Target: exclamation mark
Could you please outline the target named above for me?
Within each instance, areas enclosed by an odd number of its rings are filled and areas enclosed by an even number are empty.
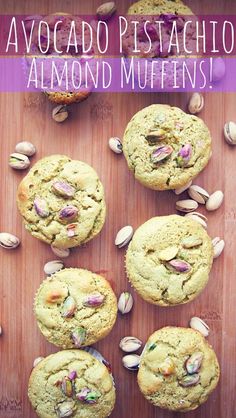
[[[211,89],[213,88],[212,84],[213,80],[213,59],[211,56],[210,60],[209,73],[210,84],[209,87]]]

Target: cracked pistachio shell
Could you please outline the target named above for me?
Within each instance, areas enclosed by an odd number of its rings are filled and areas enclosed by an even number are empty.
[[[140,356],[135,354],[130,354],[128,355],[127,355],[122,358],[122,362],[124,367],[129,370],[134,371],[138,370],[140,361]]]
[[[206,209],[209,211],[213,211],[218,209],[221,205],[223,201],[224,197],[224,195],[222,191],[218,190],[209,196],[209,197],[206,203]]]
[[[16,153],[19,153],[25,155],[29,157],[29,156],[33,156],[36,152],[36,147],[31,143],[27,141],[23,141],[18,143],[17,142],[15,149]]]
[[[209,198],[210,195],[209,194],[206,190],[199,186],[195,185],[191,185],[188,190],[188,193],[190,197],[191,198],[197,202],[201,204],[205,204]]]
[[[224,126],[224,132],[225,140],[231,145],[236,145],[236,123],[235,123],[231,121],[229,122],[227,122]]]
[[[64,268],[64,263],[60,260],[54,260],[47,262],[44,266],[44,271],[46,275],[51,275],[56,272]]]
[[[191,199],[187,199],[185,200],[181,200],[176,202],[176,208],[178,211],[186,213],[195,211],[198,207],[198,203],[195,201]]]
[[[209,327],[201,318],[197,317],[192,317],[190,321],[190,327],[195,330],[201,333],[204,337],[208,337],[210,329]]]
[[[217,239],[216,241],[216,239],[212,241],[213,245],[213,250],[214,254],[213,258],[215,259],[219,257],[223,251],[225,246],[225,244],[224,240],[220,239],[219,240]]]
[[[191,213],[187,213],[185,216],[193,220],[194,220],[199,223],[206,229],[207,229],[207,218],[205,216],[198,212],[193,212]]]
[[[68,249],[62,249],[55,247],[52,245],[51,244],[51,248],[54,254],[59,257],[61,258],[65,258],[69,256],[70,255],[70,251],[69,247]]]
[[[0,246],[6,249],[14,249],[18,247],[20,243],[20,242],[19,238],[18,238],[12,234],[4,232],[0,233]]]
[[[133,235],[134,231],[132,226],[128,225],[119,230],[116,236],[115,241],[115,245],[119,248],[121,248],[128,244],[131,239]]]
[[[117,154],[121,154],[123,151],[122,143],[121,142],[119,138],[117,137],[111,137],[109,140],[109,146],[112,151]]]
[[[174,190],[174,192],[176,195],[180,195],[181,194],[185,191],[188,190],[188,189],[191,185],[192,184],[192,180],[191,180],[183,186],[179,188]]]
[[[96,13],[99,18],[106,21],[107,20],[116,12],[116,7],[115,2],[106,2],[102,4],[97,8],[97,9]]]
[[[59,105],[55,107],[52,112],[52,116],[53,120],[59,123],[63,122],[68,118],[68,114],[69,115],[67,106],[63,105]]]
[[[11,168],[18,170],[22,170],[27,168],[30,166],[30,162],[29,158],[25,155],[18,153],[12,153],[10,156],[9,160],[9,164]]]
[[[188,107],[189,112],[194,115],[200,113],[204,106],[204,98],[202,94],[196,92],[195,94],[194,92],[190,98],[189,102]]]
[[[39,357],[35,358],[35,359],[33,363],[33,368],[37,366],[44,358],[45,357]]]
[[[128,292],[122,292],[120,296],[118,302],[118,309],[122,314],[126,314],[130,312],[133,306],[133,299],[132,295]]]
[[[142,345],[142,341],[135,337],[129,336],[128,336],[121,339],[119,346],[123,352],[131,353],[137,351]]]

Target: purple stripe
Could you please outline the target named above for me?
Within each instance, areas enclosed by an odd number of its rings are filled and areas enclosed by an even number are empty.
[[[0,58],[0,92],[64,91],[75,91],[88,89],[99,92],[131,92],[186,91],[213,91],[236,92],[236,78],[231,75],[236,73],[236,58],[220,59],[162,59],[122,59],[118,58],[102,59],[69,59],[65,60],[48,58],[44,59]],[[56,81],[58,77],[61,84]]]

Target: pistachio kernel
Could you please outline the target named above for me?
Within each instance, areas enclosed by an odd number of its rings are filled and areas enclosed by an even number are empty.
[[[170,157],[173,151],[173,148],[169,145],[159,146],[155,151],[154,150],[151,156],[151,161],[156,164],[157,163],[161,162],[167,158]]]
[[[89,307],[97,307],[102,305],[104,301],[105,297],[105,296],[98,292],[97,293],[91,294],[85,297],[83,301],[83,305]]]
[[[47,202],[43,199],[39,197],[36,197],[34,201],[34,207],[36,212],[40,217],[45,218],[49,216],[49,210]]]
[[[73,198],[75,193],[75,188],[66,182],[64,181],[57,180],[53,182],[52,187],[52,191],[57,195],[61,197],[68,198]]]
[[[76,309],[77,309],[76,301],[75,300],[72,296],[68,296],[63,303],[61,313],[62,317],[66,318],[70,318],[74,317]]]
[[[203,354],[200,352],[195,352],[188,358],[185,364],[186,369],[188,373],[188,374],[193,375],[191,374],[197,373],[201,366],[203,358]]]
[[[200,379],[200,375],[196,373],[197,374],[188,375],[184,376],[179,382],[180,386],[185,387],[194,386],[199,383]]]
[[[71,335],[72,340],[76,348],[80,348],[83,344],[85,342],[86,336],[87,333],[85,328],[81,327],[79,327],[73,331]]]
[[[167,266],[171,271],[181,273],[186,273],[190,271],[191,270],[191,266],[186,261],[179,259],[173,259],[167,263]]]

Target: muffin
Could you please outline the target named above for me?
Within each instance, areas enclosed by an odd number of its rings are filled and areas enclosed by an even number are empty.
[[[106,208],[105,204],[103,187],[94,169],[85,163],[80,161],[70,159],[69,157],[62,155],[52,155],[38,161],[31,169],[18,187],[17,200],[19,210],[23,218],[26,229],[35,237],[55,247],[64,249],[81,245],[95,237],[101,230],[105,221]]]
[[[189,411],[195,409],[200,405],[205,402],[210,394],[216,388],[220,374],[220,370],[217,358],[215,352],[205,339],[200,333],[189,328],[171,327],[165,327],[153,333],[148,340],[141,358],[138,375],[138,383],[141,391],[147,400],[156,406],[174,411]]]
[[[202,171],[209,161],[211,154],[211,137],[208,129],[204,122],[199,118],[195,116],[187,114],[178,108],[167,105],[154,104],[141,110],[133,116],[126,129],[123,140],[123,151],[128,164],[129,169],[134,173],[136,179],[146,187],[156,190],[176,189],[184,185],[194,178]]]
[[[178,215],[165,216],[155,217],[142,224],[136,231],[129,245],[126,255],[126,267],[128,278],[141,297],[150,303],[162,306],[168,306],[182,304],[186,303],[194,299],[203,289],[207,283],[213,260],[213,248],[211,240],[204,228],[197,222],[187,217],[183,217]]]
[[[180,0],[141,0],[134,3],[129,7],[128,12],[129,15],[156,15],[156,16],[164,14],[187,15],[193,14],[192,13],[191,9],[187,6]]]
[[[115,388],[113,384],[113,379],[106,366],[90,354],[82,350],[65,350],[50,355],[40,362],[33,370],[29,379],[28,394],[31,403],[39,418],[61,418],[65,417],[84,418],[104,418],[110,415],[114,407],[115,401]]]
[[[191,9],[180,0],[141,0],[131,5],[127,14],[127,18],[130,23],[126,32],[122,39],[123,41],[123,48],[125,55],[129,57],[134,56],[153,58],[163,58],[176,56],[180,57],[180,55],[186,56],[186,50],[196,51],[196,30],[194,23],[195,17]],[[169,49],[169,44],[171,37],[172,23],[175,22],[178,35],[178,46],[179,50],[174,46],[172,41]],[[191,22],[186,27],[184,32],[184,24],[191,19]],[[161,21],[161,38],[160,31],[157,21]],[[135,27],[131,22],[134,20],[139,22]],[[145,23],[148,19],[148,24]],[[155,66],[155,71],[158,69]]]
[[[38,25],[39,21],[36,20],[32,38],[32,55],[28,58],[36,58],[37,56],[42,60],[50,58],[57,60],[57,68],[60,60],[61,62],[61,70],[62,74],[64,62],[68,59],[76,59],[82,63],[81,58],[84,57],[82,49],[82,20],[79,16],[75,16],[65,13],[57,13],[51,14],[42,18],[48,24],[49,30],[49,47],[46,55],[43,56],[39,48],[38,33]],[[81,80],[81,85],[79,89],[75,89],[72,91],[61,91],[60,85],[57,86],[57,91],[46,91],[45,93],[50,101],[54,103],[68,105],[85,100],[91,93],[92,86],[86,85],[85,77],[83,73]],[[90,42],[91,36],[90,31],[86,25],[83,32],[83,39],[86,50],[89,49],[88,57],[92,57],[94,54],[98,54],[98,50],[96,44],[96,33],[95,28],[91,25],[92,37],[92,46],[90,49]],[[77,49],[71,44],[68,50],[67,46],[69,37],[71,33],[71,21],[75,22],[76,39],[77,43]],[[46,51],[48,39],[47,27],[45,26],[40,31],[41,35],[40,39],[42,48]],[[54,49],[54,27],[59,20],[61,22],[57,24],[56,37],[57,42],[56,45],[57,49],[63,53],[59,56]],[[51,64],[48,64],[48,85],[51,86]],[[80,85],[79,81],[74,74],[74,85]],[[46,74],[44,74],[44,85],[47,85]],[[27,63],[31,66],[31,61]],[[43,73],[47,73],[45,69]]]
[[[86,270],[77,268],[67,268],[57,272],[42,282],[35,296],[34,310],[39,328],[42,333],[48,341],[61,348],[77,348],[90,345],[107,336],[115,324],[117,313],[117,302],[116,297],[108,282],[101,276]]]

